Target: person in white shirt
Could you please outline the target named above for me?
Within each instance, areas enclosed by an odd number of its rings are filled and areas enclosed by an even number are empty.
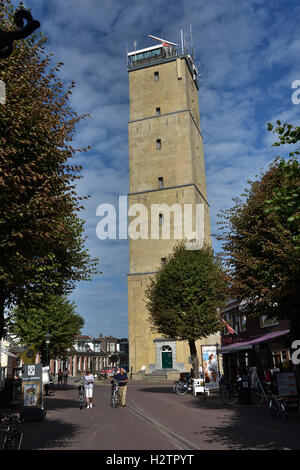
[[[84,386],[87,404],[87,408],[92,408],[93,389],[94,381],[94,377],[90,370],[87,370],[85,375],[82,377],[84,381]]]

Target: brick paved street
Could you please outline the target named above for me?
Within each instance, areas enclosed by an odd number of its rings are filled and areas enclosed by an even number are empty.
[[[41,422],[24,423],[22,426],[25,432],[23,449],[108,450],[144,450],[251,449],[300,449],[300,418],[291,415],[286,422],[271,416],[267,406],[241,406],[234,408],[225,406],[218,397],[211,397],[205,400],[201,397],[194,398],[190,395],[182,396],[175,395],[172,391],[171,384],[129,383],[127,407],[114,409],[110,406],[109,399],[110,385],[96,385],[94,389],[94,409],[79,409],[76,387],[70,384],[55,391],[55,396],[46,397],[47,418]]]

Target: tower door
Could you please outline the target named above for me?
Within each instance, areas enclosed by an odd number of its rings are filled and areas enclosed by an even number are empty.
[[[161,354],[162,358],[162,368],[168,368],[172,369],[173,367],[172,348],[171,350],[170,346],[164,346],[163,345]]]

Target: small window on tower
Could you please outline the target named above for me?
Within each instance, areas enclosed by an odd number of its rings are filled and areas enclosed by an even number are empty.
[[[159,187],[160,189],[164,187],[164,184],[163,177],[159,177],[158,180]]]
[[[159,72],[157,71],[155,72],[154,73],[154,77],[155,81],[158,81],[159,79]]]
[[[164,222],[164,218],[163,214],[159,214],[159,225],[162,226]]]
[[[161,149],[161,139],[157,139],[156,142],[156,149]]]
[[[161,115],[161,109],[162,108],[158,107],[156,109],[156,114],[157,116]]]

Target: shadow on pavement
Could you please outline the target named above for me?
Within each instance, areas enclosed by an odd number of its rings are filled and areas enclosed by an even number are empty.
[[[157,386],[159,387],[149,387],[145,388],[137,389],[138,392],[157,393],[172,394],[174,395],[174,392],[171,386],[165,387],[161,387]]]
[[[261,409],[259,413],[253,413],[254,410],[248,409],[237,409],[234,415],[226,420],[222,420],[218,426],[202,426],[201,433],[205,434],[207,442],[214,444],[218,443],[224,445],[228,450],[233,449],[281,450],[296,449],[300,450],[299,424],[299,420],[282,421],[269,415],[269,411],[267,408]]]
[[[30,422],[22,424],[22,430],[24,431],[23,444],[23,450],[33,450],[57,448],[61,449],[70,447],[70,444],[74,442],[74,438],[80,433],[80,429],[78,426],[58,420],[53,421],[44,422]]]
[[[206,437],[206,442],[211,443],[212,448],[218,444],[225,446],[228,450],[233,449],[259,449],[263,450],[276,449],[300,449],[300,417],[294,413],[290,413],[287,420],[283,421],[278,417],[271,416],[267,403],[259,406],[251,405],[240,405],[233,407],[227,406],[219,399],[202,399],[185,404],[186,407],[198,408],[199,412],[199,416],[201,416],[201,411],[210,413],[214,410],[219,410],[217,419],[208,426],[202,425],[200,431],[193,434],[204,434]]]
[[[214,393],[205,398],[201,395],[194,397],[190,394],[182,396],[175,395],[171,387],[149,387],[136,390],[138,391],[164,395],[169,394],[173,394],[172,403],[176,402],[188,410],[193,410],[194,415],[198,415],[201,425],[197,431],[193,432],[193,435],[205,436],[205,442],[212,449],[216,449],[221,447],[229,450],[238,449],[243,450],[250,449],[267,450],[300,449],[300,418],[297,414],[290,412],[286,421],[282,421],[279,417],[274,417],[271,415],[267,404],[259,405],[246,405],[228,406],[223,403],[218,393]]]
[[[65,398],[53,396],[54,397],[45,397],[45,409],[49,411],[54,411],[65,410],[68,408],[79,408],[79,404],[78,400],[74,399],[75,400],[70,400],[69,398]]]

